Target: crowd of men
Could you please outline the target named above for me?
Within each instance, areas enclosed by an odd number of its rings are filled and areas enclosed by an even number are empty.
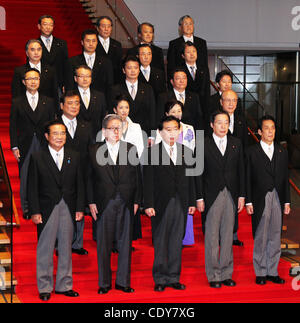
[[[27,64],[15,68],[12,84],[12,102],[10,118],[10,135],[12,151],[18,162],[20,174],[20,193],[24,218],[31,219],[37,226],[38,235],[37,256],[37,283],[40,298],[45,301],[50,299],[52,291],[71,297],[80,296],[73,288],[72,269],[72,252],[81,255],[89,254],[83,247],[84,215],[91,215],[93,219],[93,236],[97,243],[99,278],[98,294],[107,294],[112,287],[110,260],[112,251],[119,254],[115,288],[127,293],[134,292],[130,279],[132,241],[137,231],[141,231],[139,217],[141,212],[151,218],[154,253],[153,275],[155,291],[161,292],[168,288],[183,290],[187,287],[180,282],[182,242],[187,230],[188,217],[194,214],[197,208],[201,213],[203,233],[205,237],[205,269],[210,288],[235,287],[236,283],[233,279],[233,245],[243,247],[243,242],[238,239],[238,214],[245,207],[252,217],[254,244],[253,260],[257,284],[264,285],[268,281],[284,284],[277,271],[280,255],[280,238],[282,215],[290,213],[290,200],[286,151],[275,142],[276,124],[272,116],[264,116],[259,124],[260,143],[249,147],[246,123],[238,96],[232,89],[233,77],[229,71],[220,71],[216,77],[217,93],[211,96],[206,41],[194,35],[194,21],[189,15],[179,19],[180,38],[170,41],[165,65],[163,50],[154,45],[154,26],[147,22],[140,24],[137,31],[140,43],[125,53],[120,42],[111,38],[113,23],[111,17],[103,16],[98,19],[97,28],[83,31],[81,36],[82,54],[72,57],[68,56],[67,42],[53,36],[55,22],[53,17],[46,15],[39,18],[40,39],[29,39],[26,45]],[[53,278],[53,251],[58,254],[58,262],[55,289]],[[195,173],[195,163],[203,161],[203,172]],[[196,141],[204,140],[204,153],[198,150]],[[135,142],[142,129],[144,135],[140,145]],[[179,109],[179,114],[171,114],[173,106]],[[192,150],[184,143],[194,141]],[[131,131],[131,140],[124,140]],[[183,133],[183,125],[189,130]]]

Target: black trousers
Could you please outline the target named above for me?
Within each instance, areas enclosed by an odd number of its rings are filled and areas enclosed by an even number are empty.
[[[152,230],[153,237],[154,253],[153,276],[155,284],[161,284],[165,285],[179,282],[180,279],[181,267],[182,240],[184,235],[184,215],[179,198],[172,198],[169,202],[161,220],[158,226],[155,230]]]

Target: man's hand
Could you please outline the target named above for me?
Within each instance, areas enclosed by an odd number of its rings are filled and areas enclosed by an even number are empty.
[[[138,204],[134,204],[134,214],[135,216],[139,208],[139,205]]]
[[[190,206],[188,210],[188,214],[193,215],[195,212],[196,211],[196,207],[192,207]]]
[[[284,207],[284,213],[285,215],[289,215],[291,210],[290,205],[289,203],[286,203]]]
[[[200,213],[204,212],[205,208],[205,204],[204,200],[199,200],[201,201],[197,201],[196,204],[197,209]]]
[[[31,221],[32,219],[33,223],[37,225],[42,223],[42,215],[40,214],[35,214],[31,216]]]
[[[14,156],[19,163],[20,160],[20,150],[18,149],[13,149],[12,151]]]
[[[254,213],[253,204],[248,204],[250,205],[246,205],[246,209],[248,214],[251,215]]]
[[[98,212],[96,204],[89,204],[89,208],[92,216],[95,221],[97,220],[97,216]]]
[[[145,212],[148,217],[152,217],[155,216],[155,210],[153,208],[149,208],[145,210]]]
[[[239,197],[238,200],[238,213],[240,213],[243,209],[245,205],[245,198],[241,197]]]
[[[82,212],[76,212],[76,221],[78,221],[78,222],[82,220],[84,216],[84,213]]]

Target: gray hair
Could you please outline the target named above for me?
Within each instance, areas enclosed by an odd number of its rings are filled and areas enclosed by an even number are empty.
[[[108,123],[112,120],[119,120],[121,123],[122,125],[122,121],[121,117],[115,114],[109,114],[107,115],[106,115],[102,122],[102,127],[103,129],[107,129],[107,127]]]
[[[28,40],[25,46],[25,50],[27,51],[29,47],[30,44],[35,43],[39,43],[42,48],[42,44],[40,40],[36,39],[31,39],[29,40]]]
[[[192,17],[188,15],[186,15],[182,16],[179,20],[178,25],[181,26],[184,20],[184,19],[189,18],[193,20],[194,23],[194,21]]]

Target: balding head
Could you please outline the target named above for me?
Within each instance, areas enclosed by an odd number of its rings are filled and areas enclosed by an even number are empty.
[[[221,105],[223,110],[229,113],[229,115],[232,115],[236,109],[238,100],[238,96],[236,92],[232,90],[228,90],[223,92],[221,97],[220,102]]]

